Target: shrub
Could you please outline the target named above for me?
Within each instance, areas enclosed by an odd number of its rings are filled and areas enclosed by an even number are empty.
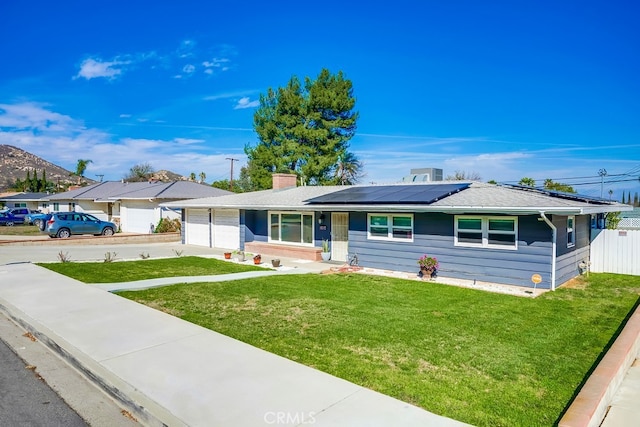
[[[154,230],[155,233],[179,232],[181,231],[181,223],[180,219],[167,219],[161,218]]]

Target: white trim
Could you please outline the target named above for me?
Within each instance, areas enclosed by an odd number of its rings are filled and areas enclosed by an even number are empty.
[[[576,238],[575,231],[576,227],[575,216],[571,215],[570,215],[568,216],[567,217],[567,248],[575,247]],[[569,221],[573,222],[572,223],[572,227],[569,227]],[[569,236],[571,236],[571,238],[569,241]]]
[[[518,250],[518,217],[512,216],[485,216],[463,215],[456,215],[454,218],[454,246],[480,248],[485,248],[507,250]],[[459,230],[458,225],[458,219],[477,219],[481,221],[481,228],[478,230],[465,230],[465,231],[479,234],[481,239],[481,243],[460,242],[458,239]],[[489,230],[489,225],[491,220],[512,220],[514,224],[514,228],[513,232],[509,231],[493,230]],[[502,245],[489,243],[489,234],[512,235],[514,236],[514,245]]]
[[[315,235],[315,212],[303,211],[267,211],[268,219],[268,242],[275,244],[291,245],[309,247],[314,247]],[[282,241],[278,235],[278,239],[273,239],[271,234],[272,230],[272,226],[271,219],[272,215],[278,215],[279,221],[278,219],[279,225],[278,229],[281,236],[281,217],[283,214],[292,215],[300,215],[301,221],[301,231],[300,236],[303,241],[305,236],[303,233],[302,221],[304,216],[311,216],[311,242],[302,242]]]
[[[367,213],[367,240],[378,240],[400,242],[414,242],[414,214],[388,213]],[[372,235],[371,230],[371,217],[375,216],[380,217],[387,217],[387,222],[386,226],[387,230],[387,236]],[[400,226],[393,226],[393,217],[399,217],[408,218],[412,221],[410,227]],[[394,227],[400,230],[406,230],[410,231],[410,238],[404,238],[394,237],[393,234]],[[379,228],[383,228],[382,224]]]

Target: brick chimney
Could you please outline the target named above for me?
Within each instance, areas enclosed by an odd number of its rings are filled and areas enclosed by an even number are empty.
[[[297,177],[295,174],[275,173],[272,175],[273,185],[273,189],[275,190],[292,187],[296,187],[297,183]]]

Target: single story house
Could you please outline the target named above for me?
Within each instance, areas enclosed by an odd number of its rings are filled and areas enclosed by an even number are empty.
[[[47,207],[47,203],[42,200],[50,195],[49,193],[39,192],[25,192],[21,193],[18,193],[2,197],[0,197],[0,205],[3,205],[9,208],[27,208],[31,210],[41,210]]]
[[[132,182],[106,181],[83,187],[77,188],[67,192],[50,195],[41,200],[46,201],[48,211],[76,211],[89,213],[101,219],[115,222],[123,232],[146,233],[150,232],[152,226],[156,226],[161,218],[168,219],[181,218],[180,209],[161,207],[159,203],[193,198],[213,197],[232,194],[232,192],[215,188],[207,185],[188,181],[178,181],[166,183],[160,182]]]
[[[274,174],[274,184],[271,190],[165,203],[167,207],[182,207],[183,243],[219,248],[243,249],[249,252],[320,260],[322,240],[330,240],[332,261],[344,262],[356,255],[359,266],[418,273],[418,258],[425,254],[436,257],[439,262],[438,276],[520,286],[533,286],[532,277],[536,273],[542,277],[538,287],[552,289],[578,275],[581,267],[589,260],[590,230],[606,212],[627,211],[630,206],[600,199],[533,189],[528,187],[494,185],[476,182],[442,182],[384,185],[342,186],[296,186],[295,175]]]

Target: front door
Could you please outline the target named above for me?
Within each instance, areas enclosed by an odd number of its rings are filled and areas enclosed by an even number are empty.
[[[331,225],[332,229],[331,234],[332,239],[331,250],[331,259],[335,261],[342,261],[347,262],[348,250],[348,213],[342,213],[332,212],[332,221]]]

